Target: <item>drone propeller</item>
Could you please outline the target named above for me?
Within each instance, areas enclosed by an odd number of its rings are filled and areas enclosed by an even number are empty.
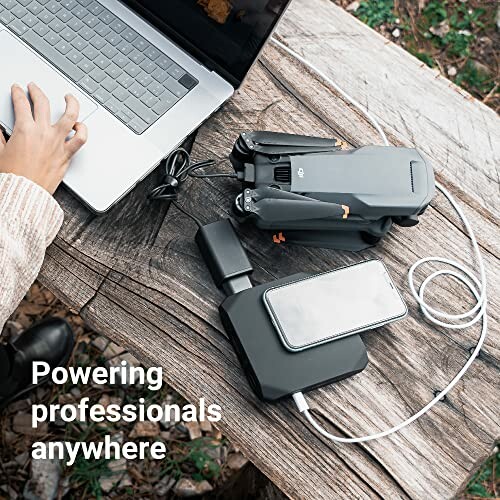
[[[349,211],[348,206],[324,202],[304,196],[277,189],[266,187],[253,190],[246,189],[243,194],[243,204],[244,212],[257,214],[260,219],[270,222],[279,222],[329,218],[347,218]]]
[[[240,135],[233,148],[230,158],[236,169],[239,165],[237,164],[248,162],[257,153],[268,155],[297,154],[302,154],[318,152],[330,152],[340,149],[337,139],[330,139],[289,134],[284,133],[255,131],[253,132],[244,132]]]

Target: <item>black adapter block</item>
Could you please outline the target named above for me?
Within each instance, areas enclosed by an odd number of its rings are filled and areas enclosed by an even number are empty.
[[[270,319],[263,302],[263,294],[268,288],[298,280],[309,275],[300,273],[285,278],[244,290],[226,298],[219,308],[222,321],[252,388],[260,399],[267,401],[275,401],[299,391],[305,391],[349,377],[363,370],[368,362],[366,349],[359,335],[354,335],[298,352],[288,351],[283,345]]]

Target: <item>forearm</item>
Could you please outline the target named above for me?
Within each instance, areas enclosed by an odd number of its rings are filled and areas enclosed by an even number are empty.
[[[53,197],[44,189],[23,177],[19,177],[12,174],[0,174],[0,332],[7,319],[17,306],[37,276],[43,261],[46,249],[55,237],[61,226],[63,219],[63,212]]]

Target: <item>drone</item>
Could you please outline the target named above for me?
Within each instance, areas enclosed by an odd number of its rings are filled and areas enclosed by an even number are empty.
[[[279,236],[273,235],[274,241],[280,244],[284,242],[319,247],[358,251],[377,244],[391,229],[394,224],[404,227],[415,226],[435,194],[435,184],[433,168],[420,152],[413,148],[369,145],[350,150],[341,149],[342,142],[335,139],[261,131],[241,133],[233,148],[229,158],[243,188],[234,201],[233,210],[239,222],[252,221],[259,229],[279,231]]]

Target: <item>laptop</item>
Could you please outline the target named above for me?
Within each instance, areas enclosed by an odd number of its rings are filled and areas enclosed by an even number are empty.
[[[36,82],[47,95],[51,103],[52,120],[56,121],[64,111],[64,95],[69,92],[76,96],[81,106],[79,120],[85,122],[89,130],[88,142],[73,160],[63,182],[95,212],[102,213],[108,210],[150,172],[193,131],[228,99],[240,85],[287,7],[288,0],[0,0],[0,124],[10,134],[14,121],[10,92],[12,82],[25,86],[31,81]]]

